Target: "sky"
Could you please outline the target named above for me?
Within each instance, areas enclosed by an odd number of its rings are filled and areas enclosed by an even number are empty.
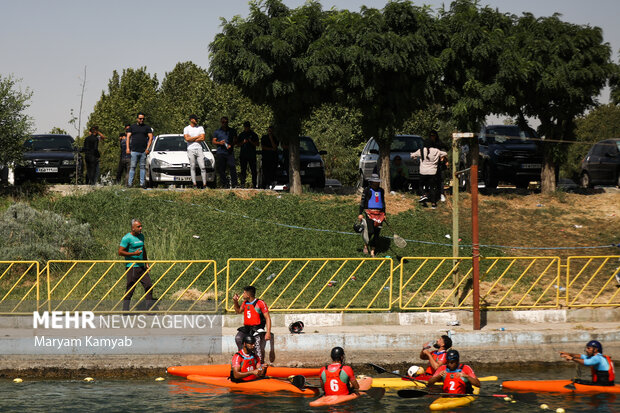
[[[0,0],[2,19],[0,26],[0,75],[4,77],[11,75],[20,80],[19,87],[34,92],[27,113],[33,118],[35,133],[47,133],[54,127],[60,127],[76,137],[78,131],[69,123],[72,108],[78,115],[83,82],[85,86],[83,99],[81,122],[83,131],[89,115],[108,83],[114,70],[121,72],[125,68],[146,67],[148,72],[157,75],[160,81],[178,62],[191,61],[204,68],[208,68],[208,46],[220,29],[220,16],[229,19],[236,15],[248,16],[248,0],[213,1],[209,0],[151,0],[147,1],[119,0],[94,1],[90,0]],[[481,0],[480,4],[496,8],[500,11],[519,15],[523,12],[530,12],[539,17],[560,13],[564,21],[602,27],[605,41],[611,45],[615,63],[620,49],[620,0]],[[386,0],[322,0],[323,9],[337,8],[359,11],[361,5],[382,9]],[[449,2],[427,0],[414,2],[436,9]],[[283,0],[288,7],[296,7],[304,3],[300,0]],[[605,104],[608,100],[608,92],[604,92],[600,99]]]

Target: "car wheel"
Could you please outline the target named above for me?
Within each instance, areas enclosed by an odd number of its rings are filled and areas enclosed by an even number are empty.
[[[486,190],[487,189],[496,189],[498,185],[498,181],[496,177],[493,173],[491,166],[487,164],[484,169],[484,173],[483,176]]]
[[[587,172],[583,172],[580,178],[580,184],[582,188],[591,188],[593,187],[588,173]]]
[[[321,189],[325,188],[325,177],[323,174],[323,176],[316,179],[316,181],[311,184],[310,187],[314,189]]]

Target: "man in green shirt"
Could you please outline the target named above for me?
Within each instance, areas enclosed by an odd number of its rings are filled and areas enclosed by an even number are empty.
[[[137,281],[141,283],[145,291],[145,298],[149,308],[153,305],[154,301],[152,290],[152,282],[148,273],[149,268],[149,264],[144,262],[134,262],[148,259],[144,244],[144,236],[142,233],[142,223],[136,219],[132,219],[131,224],[131,232],[127,233],[121,240],[118,251],[118,255],[123,256],[128,262],[126,266],[128,268],[127,273],[127,279],[126,292],[123,301],[123,311],[129,311],[130,307],[130,303]]]

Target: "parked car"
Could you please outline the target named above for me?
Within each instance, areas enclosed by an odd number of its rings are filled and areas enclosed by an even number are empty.
[[[543,155],[539,145],[534,139],[538,139],[534,132],[524,131],[515,125],[489,125],[483,126],[478,136],[479,148],[479,159],[478,163],[479,175],[479,180],[484,181],[485,188],[492,189],[496,188],[501,181],[513,184],[518,188],[527,188],[531,181],[539,181],[543,162]],[[465,143],[461,148],[459,163],[459,169],[463,170],[471,165],[468,160],[469,144]],[[460,180],[461,188],[466,186],[468,175],[462,174]]]
[[[22,161],[16,164],[14,172],[14,183],[17,185],[25,181],[41,181],[59,183],[70,183],[75,179],[76,173],[76,161],[77,163],[77,174],[80,175],[81,171],[81,157],[78,152],[74,139],[70,135],[54,134],[41,134],[29,136],[23,144],[24,151]]]
[[[302,185],[309,185],[313,188],[325,188],[325,169],[324,162],[321,156],[328,153],[324,150],[318,150],[313,140],[307,136],[300,136],[300,173]],[[283,186],[289,184],[288,169],[288,165],[289,155],[287,151],[279,150],[279,163],[276,175],[277,184]]]
[[[416,151],[424,147],[424,142],[423,138],[417,135],[396,135],[393,139],[390,148],[390,162],[393,162],[394,157],[400,156],[403,163],[407,166],[409,174],[409,185],[411,189],[418,188],[420,179],[419,168],[419,159],[412,159],[410,153]],[[377,173],[376,169],[379,156],[379,146],[374,138],[370,138],[360,155],[359,166],[359,185],[364,187],[368,185],[368,179],[372,173]]]
[[[156,136],[153,141],[146,159],[146,182],[148,186],[156,186],[159,184],[165,184],[192,185],[189,160],[187,153],[187,145],[183,135],[177,134],[166,134]],[[214,157],[206,142],[200,142],[202,146],[207,174],[207,180],[206,185],[214,189],[216,184],[215,171],[215,162]],[[196,164],[196,174],[197,182],[202,182],[200,168]]]
[[[590,188],[597,184],[600,185],[611,184],[620,187],[620,138],[609,139],[598,142],[592,146],[588,153],[582,161],[581,165],[580,180],[581,187]]]

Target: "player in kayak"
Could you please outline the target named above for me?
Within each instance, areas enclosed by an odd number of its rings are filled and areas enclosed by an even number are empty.
[[[243,348],[232,357],[230,380],[234,382],[240,382],[256,380],[265,376],[266,370],[262,365],[258,357],[255,353],[256,338],[252,336],[245,336],[243,340]]]
[[[320,374],[321,386],[324,390],[325,396],[338,395],[347,395],[353,393],[359,394],[359,385],[351,367],[344,365],[345,354],[343,347],[334,347],[331,351],[331,356],[333,363],[322,368]]]
[[[600,341],[592,340],[586,344],[585,350],[586,354],[578,354],[574,353],[560,352],[560,356],[567,361],[573,361],[578,364],[591,367],[592,377],[592,381],[577,379],[573,382],[580,384],[603,386],[613,386],[615,377],[614,366],[610,357],[602,354],[603,350]]]
[[[429,365],[426,369],[424,373],[431,376],[435,373],[438,368],[446,364],[446,357],[447,351],[452,347],[452,341],[450,337],[446,335],[442,335],[435,343],[426,343],[420,353],[420,358],[429,361]]]
[[[439,381],[443,381],[443,392],[454,394],[471,394],[473,390],[472,386],[480,387],[480,383],[473,370],[470,366],[460,363],[460,356],[457,350],[452,349],[447,351],[446,356],[447,364],[439,367],[434,374],[428,381],[428,387]]]

